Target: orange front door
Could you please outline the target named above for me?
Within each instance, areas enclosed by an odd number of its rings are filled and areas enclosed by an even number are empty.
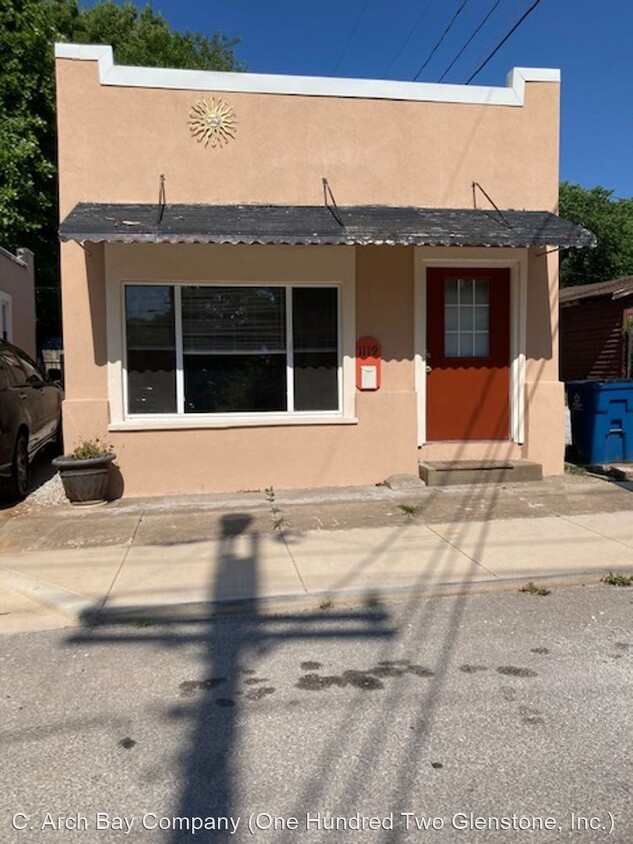
[[[431,268],[427,273],[427,440],[501,440],[509,438],[510,317],[510,271],[506,269],[461,269]]]

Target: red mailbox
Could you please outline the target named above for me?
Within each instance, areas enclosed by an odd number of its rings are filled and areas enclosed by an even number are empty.
[[[369,391],[378,390],[381,385],[381,344],[373,337],[365,336],[357,340],[356,351],[356,383],[357,389],[364,391]]]

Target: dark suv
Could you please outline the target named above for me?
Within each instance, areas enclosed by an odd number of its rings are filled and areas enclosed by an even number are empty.
[[[14,498],[23,498],[28,490],[30,464],[37,452],[49,443],[57,442],[61,447],[61,406],[63,395],[60,385],[44,374],[33,360],[22,350],[0,339],[0,490]]]

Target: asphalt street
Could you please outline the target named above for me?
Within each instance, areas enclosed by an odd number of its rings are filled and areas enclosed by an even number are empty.
[[[0,840],[9,844],[37,842],[244,842],[409,841],[630,843],[633,839],[633,765],[631,752],[633,683],[632,589],[597,586],[556,588],[546,597],[520,593],[466,595],[349,607],[333,605],[317,613],[289,615],[242,614],[194,624],[107,626],[0,637],[1,703]]]

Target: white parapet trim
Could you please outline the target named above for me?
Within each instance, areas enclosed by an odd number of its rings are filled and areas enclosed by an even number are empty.
[[[55,58],[98,62],[100,84],[114,86],[222,92],[235,92],[419,101],[512,106],[524,105],[525,82],[560,82],[560,71],[555,69],[527,68],[515,68],[508,74],[506,87],[489,87],[386,80],[358,79],[172,69],[114,65],[112,47],[103,45],[83,45],[59,43],[55,45]]]

